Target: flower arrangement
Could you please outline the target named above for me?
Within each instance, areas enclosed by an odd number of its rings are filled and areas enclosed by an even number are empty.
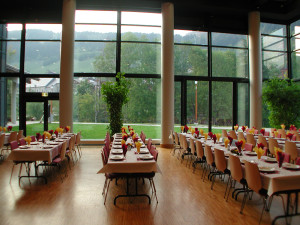
[[[10,131],[8,132],[12,131],[13,126],[12,128],[12,126],[8,126],[7,129],[7,131]]]
[[[29,146],[32,140],[30,136],[25,137],[24,139],[27,143]]]
[[[242,128],[241,128],[244,133],[246,129],[246,126],[242,126]]]
[[[293,135],[293,134],[294,133],[289,133],[286,135],[290,140],[291,142]]]
[[[264,137],[265,133],[265,129],[263,127],[260,131],[260,132]]]

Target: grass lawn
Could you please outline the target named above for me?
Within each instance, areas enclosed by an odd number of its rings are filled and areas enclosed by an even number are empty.
[[[84,124],[74,123],[74,133],[80,132],[81,130],[82,135],[82,139],[104,139],[107,131],[107,124]],[[146,135],[146,138],[159,139],[161,138],[161,126],[157,125],[149,124],[138,125],[134,124],[130,124],[135,131],[139,134],[140,134],[142,130],[143,130]],[[36,135],[36,133],[42,133],[43,131],[43,124],[35,123],[33,124],[27,124],[26,127],[27,131],[27,135]],[[50,123],[48,124],[49,130],[53,129],[54,130],[58,127],[58,123]],[[222,129],[213,128],[212,131],[214,133],[222,133]],[[176,132],[180,132],[180,125],[175,125],[175,127],[174,131]],[[204,132],[208,132],[208,128],[198,128],[204,130]],[[18,127],[13,127],[13,130],[18,130]],[[127,127],[127,124],[123,125]]]

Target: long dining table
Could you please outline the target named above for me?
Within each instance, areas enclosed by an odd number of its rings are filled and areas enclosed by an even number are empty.
[[[11,160],[17,163],[24,163],[28,164],[33,163],[35,170],[34,175],[31,175],[29,169],[27,169],[27,175],[19,176],[19,184],[21,179],[25,177],[30,178],[43,178],[46,184],[48,179],[44,176],[38,174],[38,167],[37,162],[39,161],[51,163],[56,157],[60,155],[63,143],[67,141],[67,147],[69,144],[69,140],[73,134],[68,133],[60,136],[51,141],[47,141],[44,143],[41,141],[31,142],[30,145],[23,145],[11,151],[11,152],[6,160]]]
[[[300,215],[298,211],[298,194],[300,191],[300,168],[291,164],[286,163],[280,168],[277,162],[273,159],[266,156],[262,156],[259,160],[255,152],[246,151],[242,151],[242,155],[238,156],[240,159],[243,168],[244,161],[246,160],[257,164],[260,172],[263,188],[267,190],[268,195],[271,196],[279,194],[288,194],[286,210],[286,214],[278,216],[273,220],[273,225],[277,219],[284,217],[289,217],[296,216]],[[238,148],[232,145],[229,152],[225,146],[223,142],[214,144],[213,140],[208,139],[206,142],[204,138],[193,138],[191,134],[184,134],[188,138],[192,138],[196,141],[200,141],[204,147],[205,144],[211,146],[212,150],[216,148],[224,151],[225,156],[228,160],[229,155],[233,154],[232,151]],[[289,210],[291,204],[290,199],[291,194],[295,194],[296,198],[295,200],[296,204],[295,211],[291,213]],[[227,159],[227,166],[230,171],[230,165]]]
[[[125,195],[117,195],[114,199],[114,204],[116,204],[116,200],[121,197],[147,197],[150,205],[151,201],[149,194],[138,194],[137,183],[137,179],[139,176],[139,174],[146,173],[150,173],[154,172],[156,173],[161,172],[159,167],[157,163],[146,147],[145,143],[142,143],[142,141],[139,137],[139,140],[142,144],[139,155],[137,152],[137,148],[133,147],[125,153],[124,157],[121,144],[122,134],[115,134],[114,139],[112,143],[110,152],[107,164],[102,167],[98,172],[98,174],[103,173],[114,173],[123,174],[126,179],[127,183],[127,189]],[[135,188],[136,192],[133,194],[129,194],[129,178],[135,178],[135,183],[136,187]],[[133,140],[129,137],[126,143],[133,145]]]

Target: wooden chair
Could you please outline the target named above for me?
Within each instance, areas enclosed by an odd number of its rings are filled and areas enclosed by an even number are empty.
[[[238,140],[245,140],[244,133],[242,132],[238,132]]]
[[[227,131],[226,130],[222,130],[222,137],[224,138],[228,137]]]
[[[253,144],[251,145],[256,146],[256,142],[254,138],[254,135],[249,133],[246,135],[246,143]]]
[[[296,144],[295,142],[285,141],[285,153],[288,153],[290,156],[290,160],[294,162],[295,162],[296,158],[298,157],[298,153]]]
[[[12,131],[9,136],[8,141],[8,143],[7,144],[3,144],[8,148],[4,149],[2,150],[11,150],[10,147],[11,146],[10,143],[14,141],[17,141],[17,131]]]
[[[235,197],[237,199],[238,194],[246,191],[246,187],[247,183],[243,175],[243,170],[240,161],[239,157],[231,154],[229,156],[229,160],[231,176],[228,180],[229,182],[229,188],[226,201],[228,201],[228,199],[232,185],[233,183],[233,188],[235,188],[236,182],[238,182],[243,185],[243,188],[235,189],[234,190],[232,193],[232,197],[234,197],[235,192],[238,191]],[[226,194],[227,193],[225,193],[224,198]]]
[[[19,130],[18,134],[17,135],[17,141],[19,142],[20,139],[25,137],[23,135],[23,130]]]
[[[5,134],[1,134],[0,137],[0,159],[1,157],[4,158],[3,154],[3,150],[5,138]]]
[[[235,131],[234,130],[230,130],[232,131],[229,131],[229,136],[236,140],[238,139]]]
[[[275,156],[275,152],[274,147],[280,148],[279,147],[278,143],[276,139],[270,137],[268,140],[269,142],[269,151],[272,156]]]
[[[206,144],[205,147],[205,154],[206,160],[207,164],[206,162],[206,167],[204,168],[202,176],[204,182],[206,174],[206,172],[209,168],[210,173],[209,171],[208,179],[210,179],[211,176],[215,171],[216,166],[215,163],[213,155],[211,148],[212,147]]]
[[[285,138],[286,140],[286,133],[284,129],[278,129],[278,134],[279,136],[279,133],[281,138]]]
[[[258,138],[257,144],[258,143],[259,145],[261,142],[264,146],[265,147],[268,149],[268,142],[267,142],[265,137],[263,135],[259,135]]]
[[[80,158],[81,158],[82,154],[81,147],[81,132],[78,132],[76,135],[75,146],[75,150],[77,147],[77,151]]]
[[[196,149],[197,157],[195,161],[193,163],[193,172],[195,171],[196,165],[197,163],[204,164],[206,163],[206,159],[204,155],[204,151],[201,141],[196,141]]]
[[[215,162],[217,171],[212,175],[212,179],[211,190],[213,190],[213,186],[215,181],[215,179],[217,175],[228,175],[230,178],[230,171],[231,170],[227,169],[227,163],[225,158],[224,151],[216,148],[214,150]],[[227,186],[225,192],[226,195],[228,185]]]

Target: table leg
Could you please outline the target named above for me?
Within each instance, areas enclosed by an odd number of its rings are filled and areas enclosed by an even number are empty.
[[[27,172],[27,176],[20,176],[19,179],[19,186],[20,184],[21,179],[25,177],[30,178],[35,178],[39,179],[40,178],[44,179],[46,185],[47,183],[47,178],[44,176],[39,176],[38,174],[38,170],[37,172],[38,166],[36,164],[36,160],[34,163],[35,173],[35,175],[33,176],[30,175],[30,171],[28,168]],[[33,162],[27,162],[27,164],[29,169],[29,164]]]

